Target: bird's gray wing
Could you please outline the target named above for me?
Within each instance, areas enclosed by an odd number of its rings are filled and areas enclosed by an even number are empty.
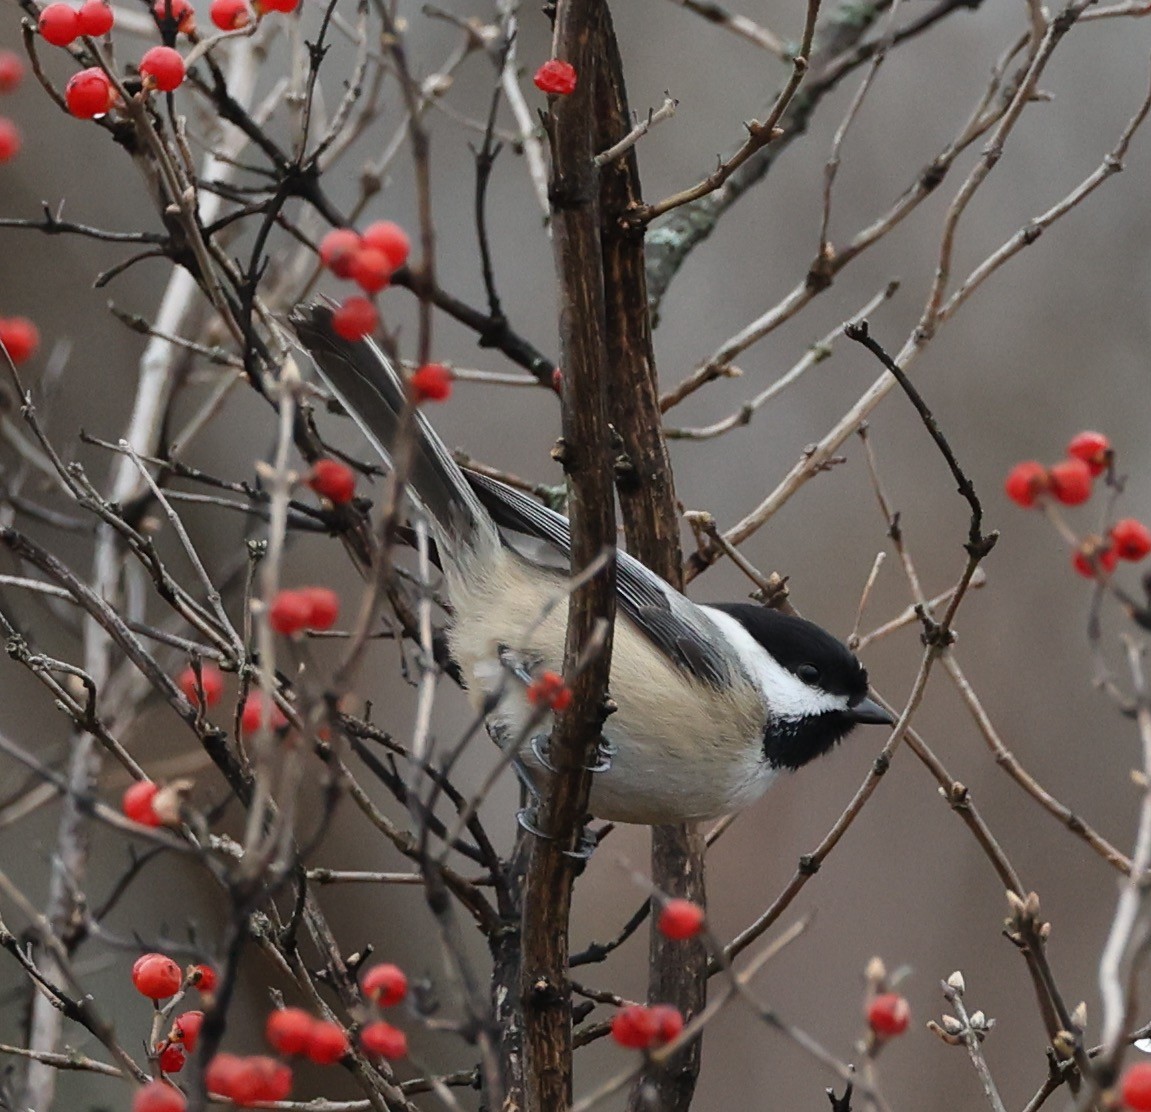
[[[721,687],[729,680],[729,659],[713,645],[714,628],[695,605],[636,559],[623,552],[616,553],[616,584],[619,607],[635,627],[675,664],[708,685]],[[569,572],[571,551],[569,520],[519,490],[465,468],[465,474],[483,505],[491,515],[506,545],[529,561],[565,574]]]

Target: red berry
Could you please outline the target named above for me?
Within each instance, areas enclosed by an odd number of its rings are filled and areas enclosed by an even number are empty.
[[[161,1052],[159,1058],[160,1069],[167,1073],[181,1072],[185,1064],[186,1056],[183,1049],[179,1045],[168,1044]]]
[[[1134,1112],[1151,1112],[1151,1063],[1145,1062],[1130,1066],[1124,1073],[1121,1080],[1121,1095],[1124,1106]]]
[[[1110,540],[1119,559],[1134,561],[1140,561],[1151,552],[1151,532],[1146,525],[1136,519],[1126,518],[1115,523],[1110,530]]]
[[[248,1107],[262,1101],[285,1100],[291,1091],[292,1073],[288,1066],[266,1056],[241,1057],[222,1052],[213,1058],[205,1071],[205,1083],[209,1092],[228,1098],[241,1107]]]
[[[656,1024],[656,1033],[653,1040],[656,1045],[662,1045],[672,1041],[681,1033],[684,1027],[684,1018],[678,1009],[668,1004],[658,1004],[650,1007],[649,1011]]]
[[[47,5],[39,14],[38,25],[40,33],[47,42],[59,46],[68,46],[81,34],[78,12],[66,3],[58,2]]]
[[[1095,578],[1099,575],[1112,572],[1118,564],[1119,558],[1117,550],[1110,546],[1104,548],[1098,538],[1091,538],[1074,554],[1073,565],[1076,571],[1085,578]]]
[[[1092,492],[1093,481],[1091,467],[1081,459],[1073,458],[1062,461],[1051,468],[1049,472],[1050,489],[1055,498],[1062,503],[1069,505],[1078,505],[1088,500]]]
[[[1026,461],[1015,465],[1008,474],[1005,483],[1005,490],[1008,497],[1019,505],[1028,508],[1032,507],[1043,493],[1048,489],[1049,481],[1047,468],[1035,461]]]
[[[312,1026],[305,1051],[306,1056],[314,1063],[322,1065],[331,1065],[339,1061],[348,1053],[350,1046],[344,1030],[335,1022],[316,1020]]]
[[[575,69],[569,63],[555,59],[550,59],[541,65],[534,75],[533,81],[537,88],[548,95],[569,95],[576,89],[577,77]]]
[[[405,1057],[408,1052],[408,1042],[406,1034],[398,1028],[384,1021],[376,1021],[366,1025],[360,1032],[359,1041],[364,1050],[370,1054],[392,1060]]]
[[[363,244],[381,252],[387,258],[393,269],[398,269],[406,263],[410,253],[410,241],[408,235],[399,225],[389,221],[380,221],[369,225],[364,231],[362,237]]]
[[[307,623],[307,628],[318,630],[328,630],[334,625],[339,613],[339,597],[332,589],[321,587],[306,587],[298,592],[309,606],[309,617]]]
[[[448,399],[451,395],[453,378],[451,373],[443,364],[429,363],[418,368],[411,376],[411,385],[417,403],[428,401],[440,402]]]
[[[19,365],[31,357],[39,346],[39,333],[35,325],[25,317],[14,317],[12,318],[0,318],[0,342],[6,350],[13,363]]]
[[[142,825],[152,827],[160,826],[162,822],[154,808],[154,799],[160,789],[158,784],[149,780],[135,782],[122,795],[121,810],[126,817]]]
[[[896,993],[886,993],[876,996],[869,1004],[867,1010],[867,1021],[873,1032],[877,1035],[884,1038],[900,1035],[907,1029],[910,1021],[910,1007],[905,998]]]
[[[104,115],[112,106],[115,100],[115,91],[107,75],[96,66],[75,73],[66,84],[64,95],[66,104],[72,115],[82,119],[91,119]]]
[[[356,477],[354,471],[344,463],[331,459],[320,459],[313,464],[305,481],[312,490],[335,504],[345,504],[353,498],[355,491]]]
[[[215,26],[224,31],[230,31],[247,26],[251,20],[251,16],[246,0],[213,0],[209,9],[209,15],[212,22]]]
[[[276,632],[286,635],[290,635],[299,632],[308,626],[311,614],[311,606],[300,590],[281,590],[275,597],[269,610],[269,623]]]
[[[15,123],[6,117],[0,117],[0,164],[8,162],[18,154],[22,145],[21,133]]]
[[[557,367],[553,370],[551,378],[551,387],[557,395],[562,395],[563,387],[563,370]]]
[[[304,1054],[308,1047],[313,1028],[318,1021],[308,1012],[301,1008],[289,1007],[272,1012],[268,1017],[265,1028],[265,1036],[269,1044],[282,1054],[291,1055]]]
[[[230,1098],[237,1079],[243,1067],[244,1058],[228,1053],[218,1053],[208,1063],[204,1072],[205,1084],[208,1092]]]
[[[14,91],[22,81],[25,69],[23,61],[19,55],[9,50],[0,50],[0,93],[6,93]]]
[[[259,1102],[281,1100],[287,1097],[291,1089],[292,1075],[289,1067],[267,1056],[251,1056],[241,1059],[232,1081],[232,1091],[230,1095],[235,1104],[241,1107],[249,1107]]]
[[[137,1091],[133,1099],[132,1112],[185,1112],[187,1105],[185,1096],[172,1085],[162,1080],[152,1080]]]
[[[113,27],[115,18],[111,7],[102,0],[85,0],[78,12],[80,34],[91,37],[101,37],[107,34]]]
[[[131,976],[134,987],[143,995],[153,1000],[164,999],[175,994],[183,982],[183,974],[178,964],[167,956],[159,953],[149,953],[142,956],[134,963]]]
[[[139,64],[139,72],[144,78],[145,89],[155,88],[163,92],[172,92],[183,83],[185,76],[185,64],[179,52],[173,48],[165,46],[156,46],[146,51]]]
[[[195,1010],[183,1013],[175,1018],[169,1037],[172,1041],[180,1043],[183,1047],[186,1053],[193,1053],[197,1044],[204,1017],[203,1011]]]
[[[338,277],[348,279],[351,275],[351,265],[356,254],[360,251],[362,244],[360,237],[354,230],[347,228],[337,228],[327,233],[320,242],[319,254],[322,265],[333,272]]]
[[[346,299],[342,305],[333,312],[331,320],[332,326],[337,335],[349,341],[361,340],[375,330],[379,323],[378,313],[371,301],[361,297],[354,296]]]
[[[162,30],[175,26],[175,31],[179,33],[190,34],[195,31],[195,9],[189,0],[155,0],[152,9],[153,15]]]
[[[1113,450],[1109,438],[1103,434],[1092,431],[1083,431],[1074,436],[1068,445],[1067,453],[1070,457],[1082,460],[1088,464],[1094,477],[1107,469],[1113,455]]]
[[[620,1045],[632,1049],[646,1049],[652,1045],[659,1032],[659,1020],[648,1007],[641,1005],[630,1005],[619,1010],[613,1017],[611,1023],[612,1038]]]
[[[262,1095],[260,1099],[270,1102],[286,1100],[290,1093],[293,1077],[291,1067],[265,1056],[257,1056],[252,1060],[261,1073]]]
[[[561,712],[569,708],[572,698],[571,689],[566,685],[561,675],[551,671],[545,671],[528,686],[527,697],[530,703],[535,706],[544,705],[557,712]]]
[[[200,676],[206,706],[215,706],[223,696],[224,683],[223,676],[219,668],[210,663],[201,665]],[[180,673],[177,679],[177,685],[188,701],[194,703],[199,700],[194,669],[190,665]]]
[[[383,252],[371,247],[361,247],[352,257],[349,266],[349,275],[366,293],[373,294],[387,287],[394,268]]]
[[[400,967],[391,963],[382,963],[373,966],[367,970],[363,977],[362,986],[364,994],[368,999],[382,1007],[391,1007],[403,1001],[408,992],[408,978]]]
[[[298,6],[300,0],[255,0],[257,9],[261,13],[273,11],[284,13],[289,13],[295,10]]]
[[[240,721],[241,731],[247,735],[258,730],[263,720],[264,699],[260,693],[254,692],[249,694],[245,700],[241,713]],[[287,718],[277,705],[273,702],[271,706],[269,722],[269,729],[276,730],[285,727],[288,723]]]
[[[191,966],[188,972],[188,979],[190,984],[197,988],[201,995],[211,995],[215,990],[219,980],[217,972],[212,966],[202,963]]]
[[[704,922],[705,914],[704,909],[691,900],[679,898],[668,899],[660,911],[657,926],[661,934],[670,939],[681,940],[695,937],[699,932]]]

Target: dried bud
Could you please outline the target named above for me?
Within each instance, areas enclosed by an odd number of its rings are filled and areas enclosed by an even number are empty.
[[[180,779],[168,783],[159,789],[152,800],[152,808],[162,825],[174,827],[180,825],[181,819],[180,810],[183,797],[193,788],[193,781],[186,779]]]
[[[961,971],[957,970],[948,977],[946,982],[949,987],[954,991],[956,995],[961,997],[965,991],[965,981]]]
[[[928,1021],[926,1025],[928,1030],[937,1036],[944,1042],[952,1046],[962,1045],[964,1041],[961,1036],[953,1035],[948,1033],[938,1024],[933,1021]]]
[[[1025,906],[1023,900],[1013,890],[1007,890],[1006,895],[1011,915],[1013,919],[1021,917],[1025,911]]]
[[[950,1035],[962,1035],[965,1030],[964,1024],[955,1017],[948,1014],[943,1014],[941,1018],[943,1027]]]
[[[979,1031],[987,1030],[989,1026],[985,1013],[981,1010],[977,1010],[969,1016],[969,1024],[972,1029]]]
[[[884,983],[887,977],[887,973],[885,965],[880,957],[874,956],[868,962],[865,968],[865,978],[868,983],[872,985],[878,985]]]
[[[1073,1033],[1065,1030],[1059,1030],[1052,1039],[1052,1047],[1058,1059],[1062,1061],[1070,1060],[1074,1055],[1078,1040]]]
[[[1085,1031],[1087,1024],[1087,1007],[1085,1002],[1081,1001],[1073,1010],[1070,1017],[1072,1023],[1078,1032]]]

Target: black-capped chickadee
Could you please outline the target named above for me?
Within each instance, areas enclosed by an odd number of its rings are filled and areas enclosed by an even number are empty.
[[[828,751],[859,723],[892,724],[892,716],[868,696],[868,674],[853,653],[832,635],[809,621],[749,603],[698,605],[622,551],[617,556],[617,604],[609,692],[618,709],[604,722],[604,768],[594,776],[589,809],[601,820],[653,824],[713,818],[739,809],[758,798],[784,769],[795,770]],[[525,731],[536,710],[527,699],[528,680],[545,670],[563,669],[566,609],[547,605],[563,592],[569,578],[570,537],[568,520],[515,489],[458,465],[424,416],[417,411],[409,488],[431,524],[454,613],[449,642],[478,710],[487,705],[489,730],[499,743],[521,743],[517,757],[534,781],[546,776],[546,755]],[[330,309],[315,305],[298,308],[291,319],[320,376],[386,463],[405,401],[405,387],[388,359],[372,342],[347,342],[332,332]],[[551,721],[543,721],[533,732],[546,739]]]

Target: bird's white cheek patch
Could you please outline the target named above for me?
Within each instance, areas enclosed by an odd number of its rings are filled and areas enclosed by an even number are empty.
[[[798,719],[818,716],[829,712],[846,710],[848,706],[846,697],[811,687],[785,668],[752,637],[738,620],[724,612],[706,606],[701,607],[721,630],[740,658],[747,673],[760,690],[773,718]]]

